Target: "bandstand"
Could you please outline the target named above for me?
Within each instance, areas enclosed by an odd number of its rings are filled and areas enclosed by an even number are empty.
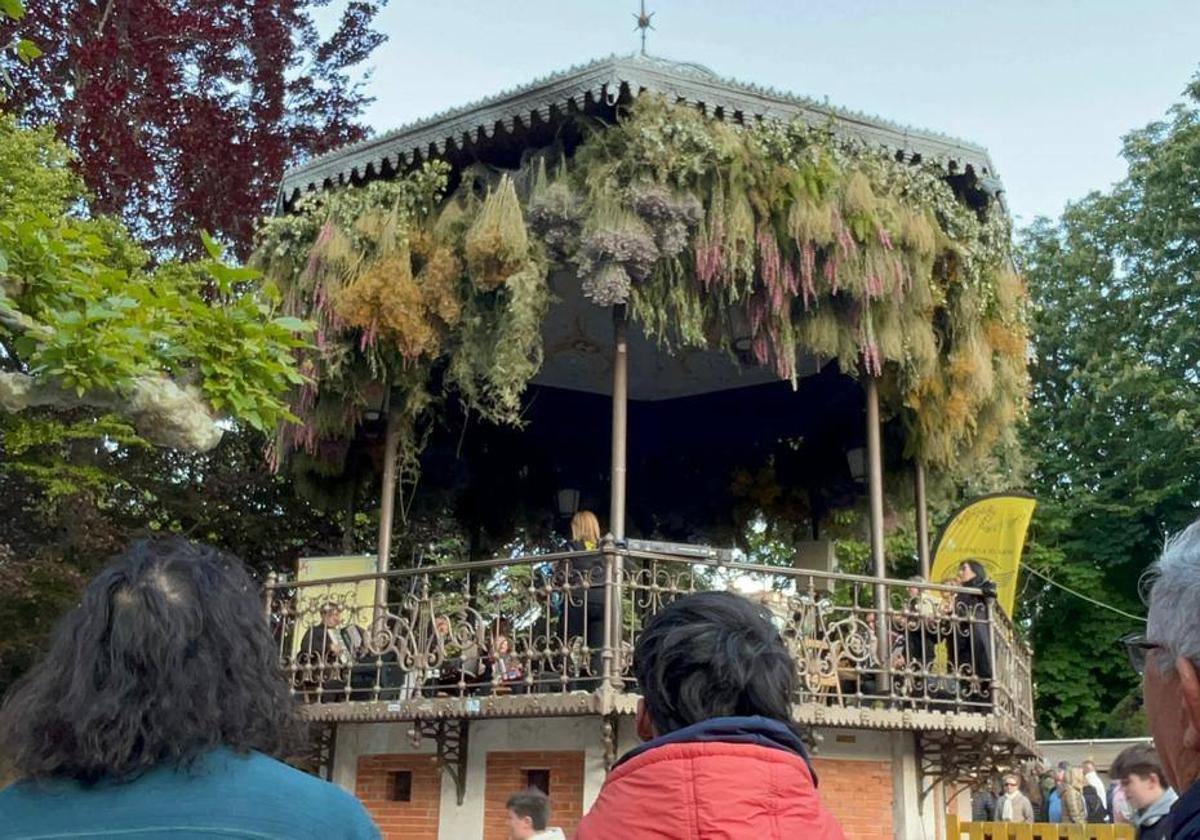
[[[531,783],[550,788],[556,823],[570,829],[597,794],[607,765],[634,744],[631,653],[640,626],[670,599],[705,588],[734,588],[762,601],[776,618],[797,660],[796,721],[811,735],[822,794],[851,836],[931,837],[952,790],[1013,766],[1035,753],[1029,650],[998,606],[981,615],[956,608],[956,584],[898,579],[885,563],[886,494],[913,499],[920,570],[929,570],[925,480],[952,484],[970,471],[994,469],[1024,400],[1025,298],[1011,265],[1002,189],[985,150],[957,140],[720,77],[703,67],[640,55],[593,62],[326,155],[289,172],[256,259],[299,315],[316,318],[320,332],[295,409],[304,424],[282,433],[274,455],[313,487],[351,488],[344,502],[353,516],[356,480],[378,473],[382,486],[376,566],[370,574],[307,582],[274,576],[266,586],[266,608],[280,641],[281,662],[322,740],[322,772],[364,799],[389,837],[502,837],[504,796]],[[446,487],[491,512],[544,499],[550,518],[584,506],[599,513],[608,534],[593,551],[513,539],[459,562],[415,566],[394,557],[392,535],[413,481],[418,493]],[[794,498],[806,522],[791,565],[759,562],[736,550],[728,509],[746,500],[737,478],[769,464],[771,499]],[[826,530],[833,513],[862,507],[872,550],[869,568],[841,570]],[[305,643],[331,603],[364,636],[359,654],[341,661]],[[961,634],[985,637],[987,664],[947,654]],[[602,615],[602,628],[571,616]],[[579,569],[601,569],[588,584]]]

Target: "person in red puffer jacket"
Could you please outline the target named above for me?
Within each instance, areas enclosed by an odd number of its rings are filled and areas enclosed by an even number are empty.
[[[841,829],[821,802],[809,756],[790,718],[795,668],[781,638],[765,610],[738,595],[722,592],[698,593],[674,602],[652,619],[637,641],[633,666],[642,694],[637,711],[637,731],[644,743],[623,756],[611,770],[592,809],[586,814],[573,837],[581,840],[845,840]]]

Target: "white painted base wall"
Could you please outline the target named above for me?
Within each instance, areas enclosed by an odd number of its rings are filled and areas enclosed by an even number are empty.
[[[470,726],[467,779],[464,803],[459,807],[453,781],[443,774],[440,813],[440,836],[457,840],[481,837],[484,818],[485,767],[489,751],[582,750],[585,754],[583,801],[585,811],[593,805],[605,778],[601,719],[591,717],[565,718],[474,720]],[[817,730],[822,737],[815,758],[854,760],[890,760],[892,767],[894,836],[900,840],[935,840],[940,834],[937,827],[941,821],[940,797],[927,796],[922,808],[919,795],[924,783],[918,778],[914,735],[910,732],[886,732],[867,730]],[[407,723],[378,723],[374,724],[341,724],[338,728],[333,767],[333,781],[351,793],[355,791],[358,759],[362,755],[429,753],[435,748],[430,740],[414,748],[408,734],[412,726]],[[632,718],[623,718],[618,728],[618,756],[638,744]]]

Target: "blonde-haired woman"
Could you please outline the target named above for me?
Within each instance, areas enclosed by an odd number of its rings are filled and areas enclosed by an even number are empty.
[[[577,678],[570,681],[571,690],[593,690],[599,686],[602,670],[604,639],[604,605],[605,561],[602,554],[585,554],[563,563],[561,578],[569,587],[563,619],[563,639],[570,648],[572,639],[578,638],[588,652],[587,659],[579,663]],[[598,552],[601,539],[600,521],[592,511],[582,510],[575,513],[571,521],[571,535],[570,550],[579,552]]]
[[[1068,771],[1060,792],[1063,804],[1063,818],[1065,823],[1083,825],[1087,823],[1087,811],[1083,791],[1087,783],[1084,771],[1079,767],[1072,767]]]
[[[575,513],[571,521],[571,541],[579,547],[575,550],[593,550],[598,548],[601,538],[599,520],[592,511],[582,510]]]

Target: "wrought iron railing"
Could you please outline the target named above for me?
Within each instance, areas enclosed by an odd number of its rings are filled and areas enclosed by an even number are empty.
[[[699,591],[729,588],[763,604],[779,628],[796,662],[796,703],[995,715],[1031,732],[1033,725],[1029,651],[1004,613],[977,591],[944,585],[740,563],[623,548],[607,542],[601,551],[555,553],[413,569],[305,583],[270,581],[266,588],[266,608],[278,641],[281,664],[296,693],[309,703],[385,702],[393,704],[430,699],[572,693],[637,694],[631,654],[642,626],[674,599]]]

